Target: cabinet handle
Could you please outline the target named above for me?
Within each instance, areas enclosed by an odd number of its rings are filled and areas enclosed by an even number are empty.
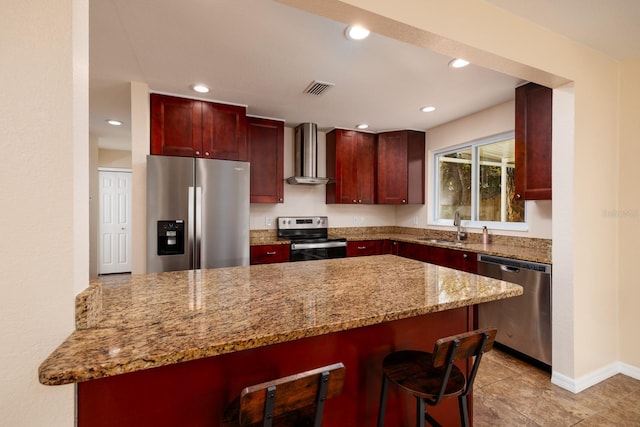
[[[354,198],[353,203],[357,203],[357,202]]]
[[[357,248],[358,250],[362,250],[366,249],[366,246],[358,246]]]
[[[208,156],[211,154],[209,152],[205,152],[205,156],[209,157]]]
[[[283,198],[279,198],[279,202],[283,202]]]
[[[276,255],[277,252],[273,251],[271,251],[273,252],[269,251],[265,253],[267,254],[265,255],[271,255],[269,256]]]
[[[198,151],[195,152],[196,155],[200,155],[200,152]]]
[[[465,252],[465,254],[463,254],[463,258],[466,258],[464,259],[468,258],[468,256]]]
[[[521,197],[521,195],[520,194],[516,194],[515,197],[516,199],[520,199]]]
[[[362,200],[358,200],[358,203],[362,203]]]
[[[404,199],[403,198],[402,203],[406,203],[406,200]]]

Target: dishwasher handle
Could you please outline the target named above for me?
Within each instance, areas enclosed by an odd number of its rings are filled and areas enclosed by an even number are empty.
[[[512,273],[518,273],[520,272],[520,268],[513,267],[506,265],[500,265],[501,272],[502,271]]]

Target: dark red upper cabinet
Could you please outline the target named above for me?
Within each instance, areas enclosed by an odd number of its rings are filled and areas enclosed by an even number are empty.
[[[284,181],[283,175],[284,153],[284,122],[275,120],[248,117],[247,130],[250,167],[250,203],[284,203],[283,193]]]
[[[326,134],[326,152],[327,176],[336,179],[326,185],[326,203],[347,204],[375,204],[376,139],[376,135],[367,133],[340,129],[335,129]]]
[[[247,136],[247,127],[246,108],[232,105],[202,102],[202,109],[203,113],[202,118],[202,145],[203,153],[202,157],[226,160],[248,161]]]
[[[172,156],[195,157],[201,148],[202,130],[202,108],[201,103],[192,100],[156,94],[152,94],[150,99],[151,105],[151,154],[156,154]]]
[[[174,156],[211,158],[229,160],[248,161],[248,155],[246,129],[246,111],[245,107],[214,103],[159,94],[151,94],[151,154]]]
[[[377,204],[424,204],[425,200],[425,133],[419,131],[403,130],[398,131],[379,133],[377,148]]]
[[[527,200],[550,200],[552,196],[552,89],[534,83],[530,83],[516,88],[515,104],[515,160],[516,168],[515,175],[516,198]]]

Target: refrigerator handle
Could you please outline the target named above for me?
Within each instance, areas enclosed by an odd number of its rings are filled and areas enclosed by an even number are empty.
[[[201,251],[202,229],[202,187],[198,186],[195,189],[195,204],[193,205],[195,210],[195,216],[191,217],[195,219],[195,251],[193,261],[193,269],[201,269]]]
[[[189,219],[187,225],[187,241],[188,245],[189,269],[194,269],[194,227],[191,223],[194,218],[194,203],[195,205],[194,197],[194,187],[189,185],[188,190],[188,217]]]

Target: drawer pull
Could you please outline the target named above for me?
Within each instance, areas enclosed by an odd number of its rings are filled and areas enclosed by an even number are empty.
[[[358,246],[357,249],[359,250],[363,250],[367,249],[366,246]]]
[[[266,255],[275,255],[278,253],[275,251],[270,251],[266,252]]]

